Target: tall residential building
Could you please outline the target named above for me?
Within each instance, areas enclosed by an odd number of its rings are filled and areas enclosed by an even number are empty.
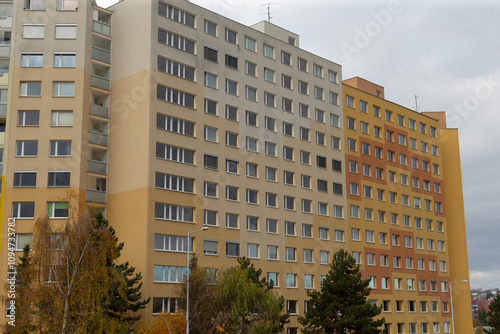
[[[292,315],[288,333],[298,332],[297,316],[306,312],[307,289],[319,289],[322,276],[328,272],[333,253],[342,248],[349,250],[361,265],[365,277],[373,277],[371,299],[383,306],[392,333],[447,333],[451,331],[450,281],[469,278],[465,267],[454,255],[466,256],[460,180],[457,133],[442,129],[443,122],[383,100],[383,88],[355,77],[342,85],[341,66],[299,48],[299,36],[265,21],[248,27],[184,0],[124,0],[106,10],[84,0],[36,0],[14,3],[14,14],[10,104],[8,115],[4,222],[8,217],[17,217],[17,250],[30,241],[34,220],[43,214],[63,224],[68,208],[62,198],[69,187],[78,191],[90,207],[103,211],[125,245],[122,255],[143,275],[143,296],[153,298],[143,313],[148,317],[177,308],[176,290],[186,271],[187,233],[208,225],[209,230],[193,234],[192,244],[202,266],[220,268],[235,265],[237,257],[246,256],[274,282],[276,292],[285,296],[287,309]],[[6,271],[5,225],[2,243],[2,272]],[[465,304],[461,301],[453,304],[459,313]],[[371,116],[376,106],[381,117]],[[386,159],[390,151],[395,161]],[[459,210],[444,211],[453,206]]]

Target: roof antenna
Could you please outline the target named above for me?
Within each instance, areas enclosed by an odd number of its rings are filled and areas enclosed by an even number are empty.
[[[277,3],[265,3],[261,6],[267,6],[267,18],[268,22],[271,22],[272,17],[271,14],[271,5],[279,4]]]
[[[416,94],[414,94],[415,102],[415,111],[418,112],[419,112],[418,101],[418,99],[420,96]]]

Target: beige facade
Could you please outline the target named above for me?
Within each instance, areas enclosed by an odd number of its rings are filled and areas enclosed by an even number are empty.
[[[288,332],[293,333],[298,327],[297,316],[305,311],[306,290],[320,288],[321,277],[327,273],[334,252],[342,248],[352,251],[358,246],[351,241],[351,228],[360,223],[350,217],[347,174],[349,153],[344,146],[346,137],[341,66],[299,48],[299,36],[267,22],[248,27],[184,0],[159,1],[125,0],[106,10],[84,0],[79,0],[77,9],[74,1],[58,1],[58,8],[47,0],[45,8],[24,8],[25,3],[16,3],[14,9],[15,51],[12,56],[11,97],[8,126],[4,220],[16,216],[19,236],[17,249],[27,242],[36,218],[45,214],[63,222],[66,206],[61,200],[68,188],[76,189],[87,200],[87,205],[103,212],[125,245],[122,254],[143,276],[143,297],[153,298],[144,312],[147,317],[176,308],[175,292],[186,270],[187,233],[208,226],[208,230],[191,235],[200,265],[218,269],[236,265],[237,256],[246,256],[275,283],[275,290],[286,298],[288,309],[292,314]],[[38,124],[19,123],[19,114],[38,112]],[[366,85],[379,92],[383,102],[383,87]],[[410,320],[405,317],[397,321],[407,325]],[[389,192],[390,184],[380,185]]]

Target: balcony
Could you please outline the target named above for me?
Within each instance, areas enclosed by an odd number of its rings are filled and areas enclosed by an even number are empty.
[[[101,191],[88,189],[86,191],[86,201],[89,202],[100,203],[105,204],[106,202],[106,193],[105,191]]]
[[[106,175],[107,173],[107,164],[106,162],[91,160],[89,158],[88,162],[87,169],[88,172]]]
[[[108,146],[108,135],[94,131],[89,130],[89,143],[105,146]]]
[[[106,36],[111,37],[111,26],[105,23],[93,20],[93,31]]]
[[[92,59],[98,60],[106,63],[110,63],[111,57],[111,52],[107,50],[106,50],[93,46],[92,49]]]
[[[110,80],[106,78],[95,75],[91,75],[91,86],[105,90],[107,90],[109,91],[110,84]]]
[[[96,116],[102,117],[105,118],[109,118],[109,109],[106,107],[101,106],[96,104],[90,104],[90,114]]]

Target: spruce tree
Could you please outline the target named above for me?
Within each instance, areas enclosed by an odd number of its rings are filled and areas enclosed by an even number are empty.
[[[488,334],[500,334],[500,294],[497,294],[494,300],[490,303],[489,308],[486,319],[486,322],[490,327],[491,325],[491,329],[484,329],[484,332]]]
[[[113,258],[107,256],[106,265],[110,274],[111,278],[109,286],[109,297],[106,301],[104,307],[104,312],[106,316],[131,323],[131,324],[140,319],[140,315],[136,313],[148,304],[151,299],[141,300],[142,295],[140,291],[142,284],[141,280],[142,278],[142,273],[135,273],[135,268],[130,266],[128,261],[122,264],[117,265],[116,263],[124,246],[123,242],[119,243],[115,230],[104,217],[100,212],[95,217],[96,227],[108,229],[116,243],[116,252]]]
[[[297,320],[307,329],[303,329],[302,333],[329,333],[342,334],[346,333],[369,334],[385,333],[379,328],[385,323],[384,319],[373,320],[381,313],[381,307],[370,304],[366,297],[370,294],[369,280],[363,280],[359,270],[359,266],[348,252],[342,249],[335,253],[330,270],[322,282],[320,291],[307,291],[310,301],[310,305],[306,314]]]

